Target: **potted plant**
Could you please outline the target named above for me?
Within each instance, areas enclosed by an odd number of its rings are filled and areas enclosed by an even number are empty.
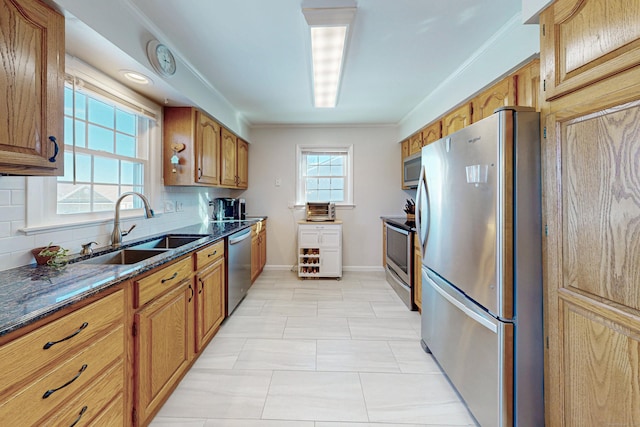
[[[53,245],[51,241],[47,246],[43,247],[36,248],[31,251],[38,265],[47,265],[55,267],[60,267],[66,264],[66,260],[65,258],[69,251],[69,250],[56,245]]]

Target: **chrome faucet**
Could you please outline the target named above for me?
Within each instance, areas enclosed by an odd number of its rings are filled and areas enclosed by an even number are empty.
[[[121,202],[126,196],[131,195],[136,195],[140,197],[144,204],[145,214],[146,218],[150,218],[154,216],[154,213],[150,206],[148,199],[142,194],[137,192],[126,192],[122,193],[116,202],[115,207],[114,228],[111,237],[111,242],[113,246],[120,246],[122,241],[122,237],[128,235],[132,230],[135,226],[135,224],[128,230],[123,232],[120,228],[120,206]]]

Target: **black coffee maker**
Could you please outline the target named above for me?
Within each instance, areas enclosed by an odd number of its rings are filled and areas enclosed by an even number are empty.
[[[214,200],[209,202],[209,204],[212,208],[211,219],[219,221],[224,220],[245,220],[245,199],[225,198],[215,198]]]

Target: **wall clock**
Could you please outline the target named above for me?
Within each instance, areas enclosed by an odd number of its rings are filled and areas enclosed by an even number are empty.
[[[156,72],[163,76],[169,77],[175,74],[176,70],[176,61],[172,53],[168,47],[156,40],[150,40],[147,45],[147,53],[149,60]]]

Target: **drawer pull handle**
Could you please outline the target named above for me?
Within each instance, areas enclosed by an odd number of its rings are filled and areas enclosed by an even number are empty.
[[[163,284],[168,281],[172,280],[176,278],[178,274],[178,272],[175,272],[171,277],[164,279],[161,280],[161,284],[162,282]]]
[[[78,424],[85,412],[87,411],[88,407],[89,406],[84,406],[81,410],[78,417],[77,418],[69,427],[73,427]]]
[[[208,253],[208,257],[209,257],[213,256],[217,254],[217,250],[215,250],[215,251],[209,254]]]
[[[80,332],[88,326],[88,322],[84,322],[79,328],[78,330],[74,332],[70,335],[64,338],[57,341],[51,341],[46,343],[43,347],[45,350],[50,348],[54,345],[60,343],[73,337],[80,333]]]
[[[67,387],[80,377],[81,374],[85,371],[88,366],[87,364],[83,364],[78,373],[70,380],[66,383],[59,387],[54,389],[47,390],[44,394],[42,398],[45,399],[57,391],[61,390],[63,388]]]

